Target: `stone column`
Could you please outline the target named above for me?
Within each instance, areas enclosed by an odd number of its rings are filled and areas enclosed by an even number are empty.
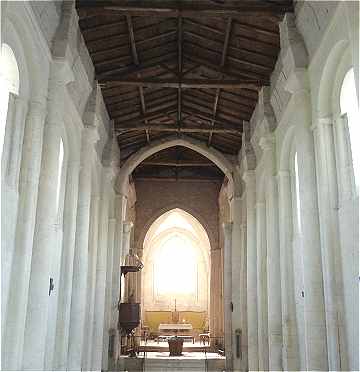
[[[107,264],[108,236],[109,201],[110,170],[106,167],[104,169],[102,191],[100,202],[99,238],[98,243],[96,279],[95,303],[93,340],[92,359],[92,369],[101,370],[103,333],[104,327],[105,305],[106,274]]]
[[[211,337],[215,337],[211,340],[215,346],[215,342],[220,343],[219,337],[222,337],[221,331],[220,324],[223,320],[221,316],[222,298],[222,279],[221,281],[222,272],[220,268],[222,267],[221,256],[221,251],[218,247],[218,249],[211,249],[210,253],[211,255],[211,262],[210,291],[210,329]]]
[[[241,371],[248,371],[248,335],[247,328],[248,330],[247,311],[247,245],[246,238],[247,232],[246,221],[243,216],[240,227],[240,233],[242,249],[241,254],[240,260],[241,264],[240,287],[240,302],[241,312],[240,316],[241,328],[240,344],[241,350]],[[242,201],[242,215],[246,214],[246,207],[245,192]]]
[[[75,250],[73,267],[72,290],[69,339],[68,356],[68,369],[77,370],[81,369],[84,338],[85,315],[87,310],[86,305],[87,274],[88,272],[88,253],[89,235],[90,213],[91,185],[91,170],[94,151],[93,145],[97,137],[96,129],[92,126],[85,126],[83,134],[81,152],[78,203],[77,209],[76,228]]]
[[[279,231],[280,253],[281,290],[281,305],[283,345],[282,351],[283,365],[283,370],[300,370],[300,361],[298,340],[296,324],[296,315],[294,289],[292,244],[293,228],[292,202],[291,199],[291,183],[289,171],[280,170],[278,174],[279,204]]]
[[[112,295],[112,282],[113,274],[114,252],[114,242],[115,236],[116,218],[109,218],[108,237],[108,245],[107,260],[106,283],[106,288],[105,311],[104,331],[103,340],[103,344],[102,367],[103,371],[108,369],[108,358],[109,336],[110,335],[109,331],[111,327]]]
[[[120,354],[120,334],[117,328],[118,316],[118,304],[121,299],[120,296],[120,267],[123,261],[123,222],[125,218],[126,207],[127,199],[124,195],[118,194],[115,197],[115,205],[114,210],[116,221],[115,233],[113,273],[112,296],[111,322],[111,326],[115,329],[115,349],[114,362],[115,364]]]
[[[57,181],[58,177],[61,121],[61,117],[58,112],[56,114],[51,112],[51,107],[55,102],[50,99],[48,116],[44,131],[44,141],[40,180],[39,185],[39,193],[33,247],[31,266],[31,274],[29,284],[29,295],[27,309],[26,325],[24,341],[23,369],[34,369],[40,370],[44,369],[44,362],[46,342],[48,308],[49,302],[48,296],[49,284],[49,280],[51,272],[51,265],[55,240],[55,227],[57,220],[57,208],[56,203]],[[56,93],[53,98],[60,98]],[[52,89],[61,89],[59,86]]]
[[[62,370],[66,369],[67,352],[68,348],[69,336],[70,308],[71,304],[72,280],[75,244],[76,224],[76,216],[78,197],[79,174],[80,168],[80,161],[70,161],[67,168],[64,216],[64,226],[63,245],[61,263],[61,272],[60,276],[61,290],[59,293],[59,301],[57,318],[55,347],[54,360],[54,369],[58,370]]]
[[[87,284],[87,305],[85,334],[85,338],[82,363],[84,369],[91,370],[92,349],[93,337],[94,316],[95,300],[96,271],[97,261],[98,239],[99,217],[99,208],[100,196],[97,194],[93,194],[91,198],[91,204],[89,248],[89,260]]]
[[[264,200],[256,203],[256,227],[257,233],[256,237],[257,249],[257,286],[258,308],[258,340],[259,370],[268,370],[269,366],[269,355],[268,332],[267,296],[268,298],[267,289],[267,262],[266,239],[266,213]]]
[[[225,345],[226,367],[226,371],[233,371],[232,339],[232,261],[232,237],[233,223],[223,223],[224,235],[224,312],[225,334]]]
[[[15,247],[11,271],[6,318],[2,348],[2,368],[10,370],[21,370],[24,328],[25,324],[31,263],[32,248],[35,223],[36,210],[41,161],[45,112],[45,104],[41,102],[30,101],[26,120],[21,164],[19,188],[19,203],[17,221]]]
[[[328,352],[329,358],[329,370],[349,369],[348,361],[343,352],[340,351],[346,349],[344,342],[346,340],[339,338],[345,334],[344,328],[340,329],[340,315],[339,311],[344,312],[342,295],[343,291],[341,284],[342,272],[340,264],[340,244],[338,218],[338,208],[339,204],[338,195],[337,174],[335,156],[336,153],[333,135],[333,121],[332,117],[318,119],[313,128],[316,158],[320,225],[322,256],[322,263],[324,274],[324,287]]]
[[[267,256],[266,260],[267,274],[268,321],[269,362],[269,370],[283,370],[282,361],[282,328],[281,305],[281,285],[280,262],[279,237],[279,212],[277,180],[275,174],[276,165],[275,152],[275,142],[273,136],[260,138],[260,145],[263,151],[263,157],[265,162],[267,175],[266,174],[265,200],[266,222],[266,248]]]
[[[259,358],[258,353],[258,326],[257,293],[257,270],[256,233],[256,225],[255,202],[256,197],[255,178],[254,171],[246,171],[244,175],[244,180],[246,184],[246,209],[247,231],[246,235],[247,247],[247,297],[248,331],[248,364],[249,370],[257,371],[258,369]]]
[[[19,202],[19,177],[26,113],[28,106],[27,100],[10,93],[9,100],[5,132],[4,144],[2,154],[2,167],[1,183],[2,187],[1,204],[1,233],[1,299],[2,335],[4,335],[6,315],[10,282],[11,271],[15,247],[16,233],[16,225]]]
[[[343,268],[342,273],[343,290],[345,314],[344,321],[346,329],[347,353],[350,370],[359,370],[359,306],[358,273],[359,251],[359,197],[355,189],[353,174],[353,168],[351,154],[349,150],[349,133],[346,115],[336,119],[336,123],[335,127],[337,156],[336,160],[338,176],[338,186],[339,202],[337,211],[341,246],[341,263]]]
[[[322,265],[320,237],[320,232],[317,197],[317,189],[315,175],[315,162],[313,141],[312,134],[307,126],[303,126],[300,124],[297,129],[297,138],[301,138],[297,144],[298,154],[299,176],[300,211],[301,215],[301,238],[304,255],[303,259],[305,291],[304,296],[305,313],[306,363],[307,369],[312,370],[317,369],[324,370],[328,370],[328,361],[326,339],[326,330]],[[307,111],[310,104],[309,98],[306,92],[304,99],[301,93],[300,98],[305,110],[299,112],[305,123],[310,119],[310,112]]]
[[[233,310],[231,314],[232,318],[231,322],[232,324],[232,344],[233,366],[233,370],[241,370],[241,356],[237,357],[236,348],[236,337],[235,330],[241,330],[242,326],[241,321],[241,310],[240,291],[242,268],[243,270],[241,258],[243,249],[241,238],[241,198],[238,196],[234,196],[232,203],[232,216],[233,214],[232,238],[231,265],[233,269],[231,270],[232,280],[232,298]]]

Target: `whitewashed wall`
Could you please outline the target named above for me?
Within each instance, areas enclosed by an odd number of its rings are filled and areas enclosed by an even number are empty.
[[[119,152],[99,87],[94,80],[94,69],[80,32],[74,2],[24,2],[1,2],[2,39],[14,52],[19,67],[20,79],[19,97],[11,97],[6,128],[3,169],[8,170],[1,179],[7,187],[2,189],[2,200],[7,202],[2,210],[2,223],[9,223],[7,211],[14,210],[13,227],[2,226],[2,345],[2,369],[28,369],[45,370],[61,369],[101,369],[102,363],[106,369],[107,361],[102,345],[107,345],[109,329],[117,327],[114,315],[107,315],[114,311],[113,282],[118,282],[118,275],[111,276],[112,268],[118,272],[121,254],[121,238],[114,244],[114,225],[122,222],[123,214],[110,207],[117,197],[113,184],[118,168]],[[64,160],[62,166],[59,209],[56,210],[55,196],[57,183],[60,138],[64,144]],[[49,295],[49,279],[53,278],[54,288]],[[114,251],[118,262],[113,259]]]
[[[250,123],[250,129],[243,134],[243,148],[239,154],[240,170],[246,186],[244,191],[248,201],[246,214],[247,240],[247,256],[248,364],[250,369],[282,369],[359,370],[358,353],[358,279],[359,221],[359,201],[352,177],[349,143],[346,139],[344,123],[340,117],[339,94],[345,73],[352,67],[358,80],[358,51],[359,11],[357,2],[297,1],[294,16],[286,15],[280,26],[281,51],[272,76],[270,88],[263,88],[259,96],[259,101]],[[294,164],[296,153],[299,165],[299,201],[296,200],[295,169]],[[271,196],[278,212],[268,220]],[[299,216],[302,222],[300,232],[297,223]],[[300,212],[297,216],[297,202],[300,202]],[[278,242],[278,249],[271,251],[272,247]],[[278,276],[273,266],[278,268]]]

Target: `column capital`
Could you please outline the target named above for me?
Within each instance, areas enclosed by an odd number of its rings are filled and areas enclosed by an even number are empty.
[[[278,180],[286,178],[290,178],[290,171],[288,170],[279,170],[276,176],[275,176]]]
[[[255,184],[256,176],[255,171],[253,170],[246,170],[243,175],[243,179],[247,186],[249,185],[251,186],[254,182]]]
[[[224,222],[222,225],[223,229],[225,234],[230,234],[232,233],[233,223],[231,222]]]
[[[133,222],[129,221],[124,221],[123,226],[123,230],[124,234],[128,234],[130,233],[132,228],[133,228]]]
[[[259,141],[259,145],[264,152],[274,150],[275,144],[275,139],[274,135],[270,134],[269,134],[262,136]]]
[[[329,116],[317,118],[311,127],[311,130],[314,131],[319,128],[325,126],[332,126],[334,123],[334,119],[332,115],[329,115]]]
[[[96,143],[99,139],[99,134],[96,127],[93,125],[84,125],[83,132],[82,130],[84,140],[85,140],[88,145],[92,145]]]

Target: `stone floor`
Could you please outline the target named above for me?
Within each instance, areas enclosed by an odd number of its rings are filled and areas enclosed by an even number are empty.
[[[205,371],[209,371],[220,372],[224,370],[225,366],[225,358],[217,353],[191,352],[183,352],[183,356],[170,357],[168,351],[158,351],[154,352],[148,352],[144,355],[142,352],[137,358],[132,358],[124,357],[124,369],[130,372],[146,371],[151,372],[165,372],[186,371],[190,372]]]

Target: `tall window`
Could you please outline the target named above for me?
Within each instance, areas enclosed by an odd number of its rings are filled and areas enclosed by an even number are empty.
[[[61,186],[62,172],[63,166],[64,152],[64,148],[63,141],[61,138],[60,142],[59,146],[60,146],[59,150],[58,165],[58,177],[57,181],[56,198],[56,210],[58,213],[59,207],[60,198]]]
[[[9,93],[19,94],[19,72],[17,62],[14,54],[12,50],[8,45],[4,43],[1,47],[0,64],[0,148],[2,153],[3,145],[4,145],[5,129],[8,107],[9,97]]]
[[[357,193],[359,193],[360,171],[360,121],[359,106],[357,98],[355,80],[354,71],[352,67],[347,73],[344,78],[341,89],[340,96],[340,106],[342,115],[347,115],[347,119],[350,139],[351,151],[352,157],[355,182]]]

